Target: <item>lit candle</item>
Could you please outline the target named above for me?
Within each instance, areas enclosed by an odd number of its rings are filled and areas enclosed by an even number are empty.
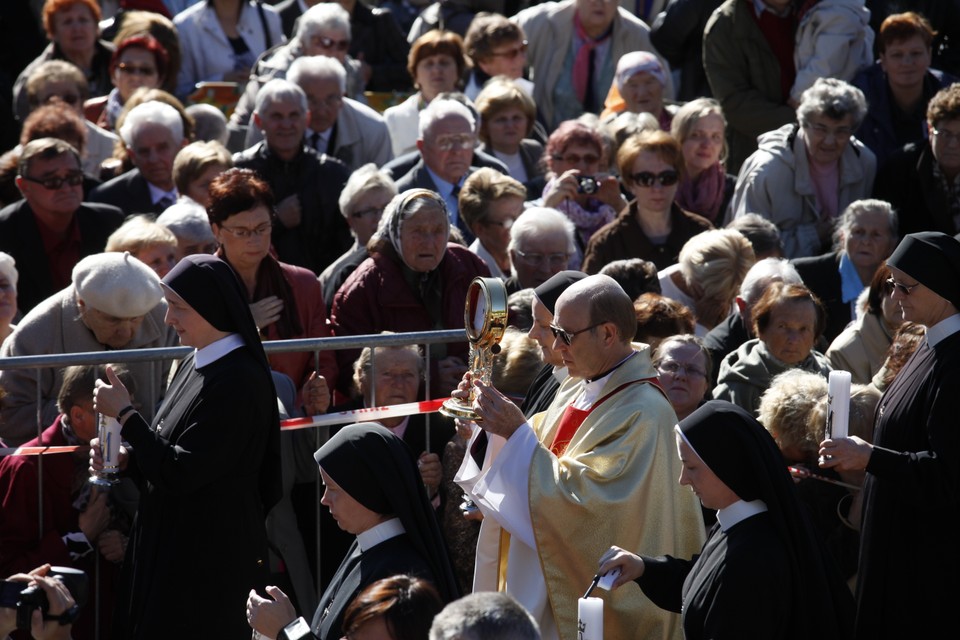
[[[593,597],[578,599],[578,640],[603,640],[603,603],[602,599]]]
[[[828,387],[829,397],[829,411],[827,423],[826,436],[832,439],[844,438],[848,436],[850,401],[851,375],[849,371],[830,371]]]

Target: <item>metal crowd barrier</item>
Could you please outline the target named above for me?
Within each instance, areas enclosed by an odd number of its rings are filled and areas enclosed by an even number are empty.
[[[431,345],[445,343],[467,341],[465,329],[432,331],[267,341],[262,344],[267,354],[310,351],[314,353],[314,369],[319,368],[319,352],[372,347],[404,346],[415,344],[424,346],[424,386],[426,390],[426,400],[430,400],[430,365]],[[182,359],[193,351],[191,346],[35,355],[0,358],[0,370],[37,369],[78,365],[98,365]],[[38,540],[43,536],[43,454],[38,454]],[[316,529],[317,593],[322,593],[320,582],[320,506],[318,501]],[[48,426],[42,420],[42,391],[39,375],[37,381],[37,438]],[[99,608],[94,605],[99,599],[99,581],[95,575],[89,606],[98,612]],[[371,360],[371,394],[375,396],[375,359]],[[97,639],[102,636],[98,619],[95,625]],[[317,473],[317,501],[320,497],[320,478]],[[427,442],[429,442],[430,417],[428,413],[427,418]],[[99,552],[95,547],[94,552],[99,564]],[[319,429],[317,447],[321,445]]]

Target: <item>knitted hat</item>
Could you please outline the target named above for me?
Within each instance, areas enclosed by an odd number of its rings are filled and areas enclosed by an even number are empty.
[[[158,305],[163,296],[159,278],[151,268],[128,253],[111,252],[87,256],[77,263],[72,272],[72,280],[78,295],[86,304],[106,314],[119,318],[131,318],[145,315]]]
[[[902,271],[953,304],[956,308],[960,308],[960,241],[944,233],[931,231],[911,234],[904,237],[887,261],[887,265]]]

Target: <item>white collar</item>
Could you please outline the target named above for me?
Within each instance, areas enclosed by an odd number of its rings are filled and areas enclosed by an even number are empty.
[[[559,383],[562,383],[569,375],[567,367],[563,366],[554,366],[552,374],[554,379]]]
[[[399,518],[392,518],[358,534],[357,537],[357,543],[362,553],[386,541],[401,535],[406,532]]]
[[[929,327],[926,332],[926,341],[928,346],[933,347],[941,341],[960,330],[960,314],[955,314],[937,323],[933,327]]]
[[[739,499],[738,501],[722,509],[718,510],[717,515],[717,519],[720,524],[723,531],[726,531],[735,525],[744,520],[755,515],[768,511],[767,505],[761,500],[756,500],[748,502]]]
[[[177,201],[179,196],[176,187],[171,191],[165,191],[157,187],[151,183],[147,182],[152,203],[155,204],[165,197],[171,199],[171,204]]]
[[[195,351],[195,368],[199,369],[216,361],[236,349],[244,346],[243,338],[238,334],[232,333],[203,347]]]
[[[631,351],[631,353],[615,365],[607,374],[600,378],[589,381],[584,378],[581,383],[582,387],[582,392],[580,396],[574,403],[574,407],[578,409],[588,409],[599,397],[604,387],[611,377],[620,367],[625,362],[636,354],[636,351]]]

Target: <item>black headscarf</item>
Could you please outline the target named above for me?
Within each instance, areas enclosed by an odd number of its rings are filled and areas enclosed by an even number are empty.
[[[317,464],[353,498],[368,509],[382,515],[392,515],[399,518],[412,545],[431,567],[439,591],[445,603],[458,598],[458,590],[453,572],[433,509],[424,489],[413,454],[407,445],[391,431],[375,423],[360,423],[342,428],[313,455]]]
[[[197,254],[184,257],[160,282],[179,296],[213,326],[221,331],[239,334],[249,350],[262,365],[267,373],[264,383],[273,386],[270,367],[246,299],[246,295],[236,274],[226,262],[212,255]],[[275,401],[271,406],[271,433],[260,476],[261,499],[266,513],[278,501],[282,492],[279,464],[280,452],[279,411]]]
[[[737,496],[746,501],[762,499],[786,549],[792,566],[795,604],[790,626],[796,638],[852,638],[854,603],[851,593],[810,523],[778,446],[766,429],[743,408],[725,401],[711,399],[679,423],[677,429],[703,461]]]
[[[564,291],[572,285],[587,276],[587,274],[579,271],[571,270],[564,270],[555,274],[534,289],[534,294],[541,304],[543,304],[551,313],[555,315],[555,309],[557,300]]]

